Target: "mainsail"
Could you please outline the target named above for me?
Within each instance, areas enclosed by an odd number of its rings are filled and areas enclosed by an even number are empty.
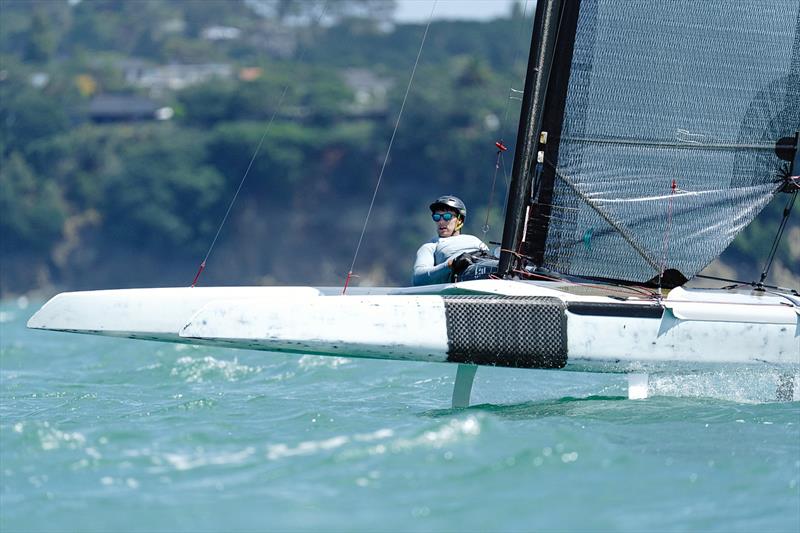
[[[530,149],[539,153],[538,159],[528,153],[530,164],[519,169],[527,183],[520,206],[509,207],[509,213],[527,213],[524,226],[517,227],[512,249],[529,263],[570,275],[640,282],[659,280],[665,286],[679,285],[714,260],[785,184],[790,164],[776,155],[776,145],[784,138],[795,138],[800,127],[800,1],[774,0],[770,2],[611,0],[548,2],[556,6],[550,25],[537,20],[538,51],[548,49],[544,40],[551,39],[552,57],[535,66],[546,88],[540,117],[532,119]],[[548,11],[539,8],[537,18]]]

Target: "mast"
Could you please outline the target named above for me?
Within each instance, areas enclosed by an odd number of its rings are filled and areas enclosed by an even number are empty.
[[[537,3],[523,95],[521,115],[518,130],[512,174],[509,190],[498,271],[501,276],[508,277],[517,266],[518,260],[515,255],[518,249],[526,216],[526,208],[531,189],[531,182],[530,178],[536,143],[540,135],[546,91],[552,65],[562,5],[562,0],[539,0]]]

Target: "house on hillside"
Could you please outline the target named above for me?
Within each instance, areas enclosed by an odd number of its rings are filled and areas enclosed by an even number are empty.
[[[152,95],[162,94],[166,91],[180,90],[189,86],[203,83],[213,78],[228,79],[232,78],[235,73],[233,65],[220,63],[198,64],[176,64],[149,66],[142,62],[129,60],[118,64],[123,71],[126,82],[135,87],[149,89]]]
[[[296,30],[288,25],[277,23],[271,20],[263,20],[256,31],[248,35],[247,38],[250,44],[262,50],[267,54],[273,57],[284,59],[292,57],[295,53],[298,47],[298,36]]]
[[[239,28],[227,26],[210,26],[203,29],[201,33],[201,37],[206,40],[215,41],[233,40],[238,39],[241,35],[241,31]]]
[[[393,84],[392,80],[380,77],[370,70],[361,68],[352,68],[342,71],[342,78],[345,84],[353,91],[354,99],[350,107],[350,112],[355,115],[364,116],[382,114],[386,112],[388,93]]]
[[[172,117],[170,108],[163,108],[151,99],[136,95],[118,94],[99,94],[91,99],[86,110],[90,120],[97,123],[120,122],[130,122],[166,119]]]

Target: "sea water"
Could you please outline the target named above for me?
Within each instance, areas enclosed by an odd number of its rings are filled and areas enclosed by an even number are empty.
[[[652,398],[628,401],[623,375],[479,368],[473,391],[473,408],[449,410],[455,365],[330,358],[166,344],[27,330],[24,325],[36,306],[23,300],[0,305],[0,480],[0,531],[262,531],[285,530],[380,531],[528,531],[532,530],[709,531],[800,531],[800,402],[774,402],[780,372],[763,368],[723,368],[691,375],[652,375]]]

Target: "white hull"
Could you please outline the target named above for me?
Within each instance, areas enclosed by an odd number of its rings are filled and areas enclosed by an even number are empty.
[[[577,296],[557,289],[559,284],[486,280],[447,285],[399,289],[363,289],[342,297],[330,289],[305,287],[237,287],[138,289],[63,293],[53,298],[30,319],[27,327],[172,342],[193,343],[271,351],[385,359],[603,371],[628,371],[722,363],[800,364],[800,308],[790,299],[779,296],[676,289],[661,303],[648,300],[620,300],[602,296]],[[549,314],[548,323],[539,323],[537,310],[515,336],[503,330],[503,308],[513,321],[518,310],[526,312],[537,305]],[[455,294],[528,297],[510,302],[517,307],[491,307],[509,305],[504,298],[484,301],[479,298],[455,299]]]

